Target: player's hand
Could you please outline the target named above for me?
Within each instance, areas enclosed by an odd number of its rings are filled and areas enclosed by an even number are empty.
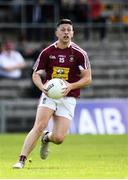
[[[47,92],[46,85],[48,81],[44,84],[43,83],[42,92],[44,92],[45,95],[47,95]]]
[[[66,81],[65,80],[66,86],[67,87],[63,88],[63,96],[66,96],[72,89],[72,84]]]

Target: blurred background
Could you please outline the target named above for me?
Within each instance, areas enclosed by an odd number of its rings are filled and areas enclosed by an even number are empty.
[[[36,108],[40,94],[37,88],[33,84],[31,79],[32,67],[40,51],[55,40],[54,33],[57,21],[61,18],[69,18],[73,21],[75,33],[74,41],[82,47],[88,54],[92,67],[93,83],[87,88],[81,90],[81,102],[79,99],[77,106],[75,118],[70,131],[72,133],[81,133],[102,134],[106,133],[111,134],[121,134],[128,133],[128,117],[127,108],[128,104],[127,100],[128,92],[128,12],[128,0],[69,0],[0,0],[0,82],[0,132],[27,132],[32,126],[36,112]],[[15,51],[15,53],[19,53],[18,57],[20,56],[19,64],[13,70],[19,69],[20,71],[19,75],[14,76],[9,74],[9,62],[7,68],[4,58],[5,58],[3,54],[9,51]]]

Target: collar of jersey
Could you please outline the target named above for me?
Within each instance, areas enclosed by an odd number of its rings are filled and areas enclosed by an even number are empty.
[[[58,42],[57,40],[54,44],[55,48],[59,48],[57,46],[57,42]],[[68,46],[68,49],[70,47],[72,42],[70,42]]]

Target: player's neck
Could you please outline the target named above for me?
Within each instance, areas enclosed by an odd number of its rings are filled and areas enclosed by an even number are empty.
[[[65,48],[69,47],[71,42],[65,43],[58,41],[57,42],[57,47],[61,49],[65,49]]]

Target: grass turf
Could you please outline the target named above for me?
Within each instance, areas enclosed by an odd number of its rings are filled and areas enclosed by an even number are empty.
[[[39,147],[40,143],[38,142],[36,147],[29,157],[28,159],[31,158],[32,162],[30,163],[27,161],[25,168],[21,170],[12,169],[12,165],[16,162],[24,139],[27,134],[1,134],[0,137],[0,179],[6,179],[10,178],[23,179],[25,178],[30,179],[43,179],[49,178],[53,179],[58,178],[56,179],[63,178],[75,178],[79,179],[92,178],[96,178],[100,179],[107,178],[111,178],[115,179],[120,178],[120,179],[124,178],[128,178],[128,135],[83,135],[68,135],[63,144],[59,145],[50,144],[50,152],[49,156],[47,160],[41,160],[39,156]]]

